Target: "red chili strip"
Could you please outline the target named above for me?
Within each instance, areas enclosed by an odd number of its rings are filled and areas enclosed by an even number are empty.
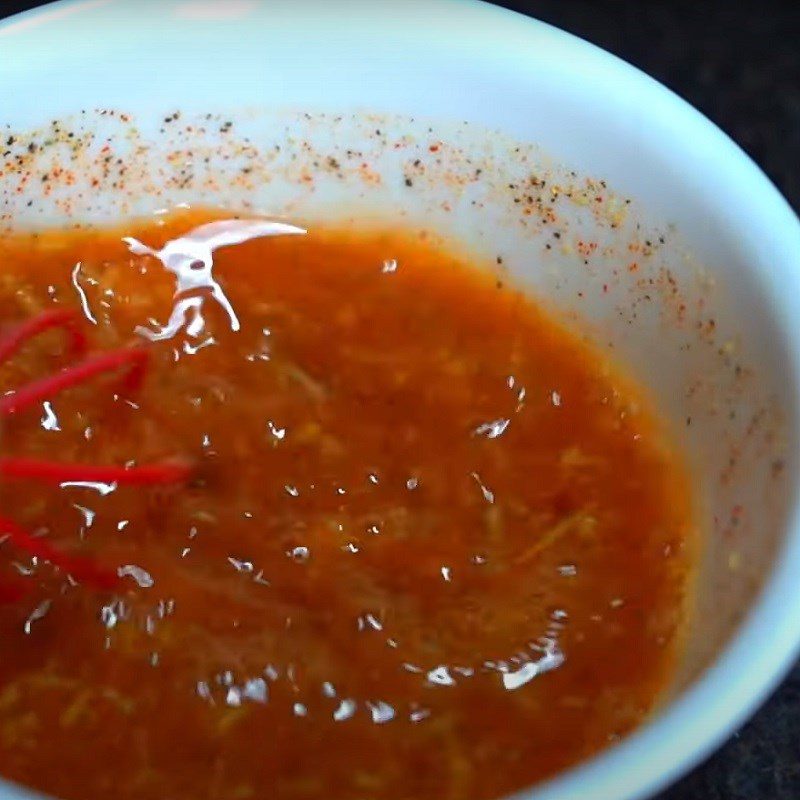
[[[11,393],[0,398],[0,415],[11,415],[44,401],[65,390],[84,383],[101,374],[127,368],[123,381],[123,390],[134,391],[139,388],[144,377],[148,355],[147,351],[139,347],[132,347],[108,352],[88,358],[55,374],[30,383]]]
[[[113,466],[51,462],[25,458],[0,458],[0,476],[15,479],[31,479],[56,484],[68,482],[82,482],[115,483],[124,485],[145,486],[178,483],[186,481],[192,473],[192,467],[188,462],[178,461],[168,461],[133,467]]]
[[[77,580],[85,583],[96,589],[106,591],[114,588],[120,583],[117,574],[98,565],[91,559],[69,555],[62,552],[43,539],[34,537],[28,532],[10,519],[0,516],[0,535],[7,534],[12,544],[29,555],[49,562],[63,570]]]
[[[41,333],[50,329],[58,327],[64,328],[69,336],[71,354],[76,357],[82,356],[87,351],[87,339],[78,324],[78,315],[72,310],[53,310],[43,312],[35,317],[20,324],[0,338],[0,363],[4,362],[13,355],[29,340]]]

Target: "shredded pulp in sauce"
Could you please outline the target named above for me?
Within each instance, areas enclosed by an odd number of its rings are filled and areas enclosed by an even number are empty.
[[[193,468],[186,484],[136,487],[110,481],[0,482],[1,513],[48,542],[116,573],[119,585],[103,592],[5,540],[0,546],[0,582],[22,581],[32,590],[19,601],[0,604],[0,775],[63,798],[416,800],[494,798],[547,777],[621,738],[645,717],[668,679],[680,635],[693,531],[686,474],[648,404],[634,385],[519,292],[409,233],[296,228],[261,220],[224,220],[190,211],[120,230],[17,234],[0,240],[0,321],[10,327],[51,309],[76,309],[93,351],[139,343],[150,351],[149,371],[136,393],[122,392],[110,377],[71,388],[1,422],[2,456],[128,466],[182,459]],[[56,330],[41,334],[0,367],[0,391],[7,392],[64,365],[65,338]]]

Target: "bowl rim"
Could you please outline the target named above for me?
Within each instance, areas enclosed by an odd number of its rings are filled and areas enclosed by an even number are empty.
[[[800,509],[797,485],[792,487],[792,505],[786,525],[786,537],[767,582],[731,641],[694,683],[648,722],[620,743],[545,783],[514,794],[514,800],[643,800],[672,783],[717,749],[769,697],[800,654],[800,593],[796,588],[796,577],[800,572]],[[635,93],[659,119],[669,120],[669,128],[692,140],[694,147],[715,153],[713,169],[718,170],[728,185],[747,192],[749,226],[768,242],[775,269],[800,286],[800,219],[760,168],[718,127],[671,90],[623,60],[578,37],[536,19],[477,0],[425,0],[451,14],[459,8],[470,8],[473,41],[483,40],[493,24],[513,25],[519,34],[506,44],[521,63],[526,61],[526,43],[536,37],[573,56],[571,69],[598,70],[613,77],[613,91]],[[14,35],[15,31],[52,23],[71,11],[105,6],[110,0],[61,0],[0,20],[0,35]],[[800,375],[800,301],[787,300],[780,321],[785,335],[792,376]],[[32,800],[36,793],[0,780],[0,800]],[[382,12],[404,0],[382,0]],[[392,25],[402,26],[402,14],[393,15]]]

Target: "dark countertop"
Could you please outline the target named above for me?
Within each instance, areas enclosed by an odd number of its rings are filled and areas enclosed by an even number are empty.
[[[668,4],[632,0],[531,0],[497,3],[541,19],[583,37],[633,63],[677,92],[723,128],[761,165],[796,209],[800,211],[800,17],[794,3],[775,0],[674,0]],[[711,759],[674,787],[660,795],[658,800],[800,800],[800,664],[767,705]],[[40,5],[35,2],[0,2],[0,16]]]

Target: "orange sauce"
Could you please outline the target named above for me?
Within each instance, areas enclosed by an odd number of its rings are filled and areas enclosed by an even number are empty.
[[[116,593],[95,591],[7,542],[0,546],[0,580],[24,580],[34,591],[21,602],[0,604],[0,775],[63,798],[380,800],[494,798],[552,775],[626,735],[650,711],[669,677],[679,639],[690,562],[692,521],[686,473],[646,399],[635,385],[532,301],[454,256],[405,234],[312,229],[308,234],[256,239],[213,251],[213,285],[177,284],[162,247],[210,219],[193,213],[115,231],[48,232],[0,239],[0,318],[6,327],[52,307],[77,309],[96,351],[144,341],[152,355],[142,390],[128,398],[103,377],[1,422],[1,455],[108,464],[187,458],[196,471],[187,486],[151,488],[83,484],[48,487],[23,481],[0,483],[2,513],[73,554],[90,556],[122,576]],[[0,367],[3,393],[59,368],[64,358],[63,336],[48,331]]]

